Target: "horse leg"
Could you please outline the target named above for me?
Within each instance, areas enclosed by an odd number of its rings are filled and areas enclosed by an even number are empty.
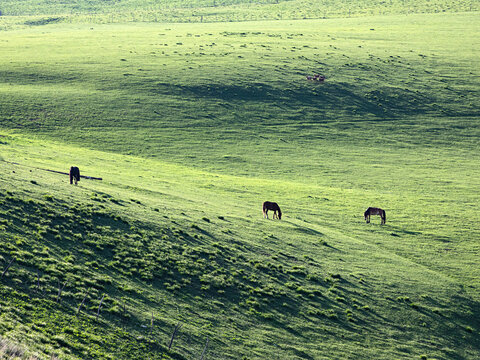
[[[265,210],[264,211],[264,218],[268,219],[268,209],[267,209]]]

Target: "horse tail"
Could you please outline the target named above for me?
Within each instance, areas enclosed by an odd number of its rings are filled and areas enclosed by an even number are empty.
[[[266,212],[266,203],[265,201],[262,205],[262,211],[264,218],[267,216],[268,216]]]
[[[385,210],[382,210],[383,216],[383,222],[385,225],[386,221],[386,214]]]
[[[71,166],[69,174],[70,180],[70,184],[74,183],[73,182],[73,169]]]

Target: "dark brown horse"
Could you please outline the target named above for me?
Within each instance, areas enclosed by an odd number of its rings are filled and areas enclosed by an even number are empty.
[[[373,207],[369,207],[364,213],[364,217],[366,221],[366,223],[370,223],[370,215],[379,215],[381,218],[381,224],[385,224],[386,222],[386,215],[385,210],[378,208]]]
[[[76,186],[79,180],[80,182],[80,172],[78,167],[71,166],[69,174],[70,178],[70,184],[74,183],[72,182],[74,182]]]
[[[265,201],[263,204],[262,209],[263,207],[263,212],[264,218],[267,218],[268,220],[268,210],[270,210],[274,211],[273,219],[278,218],[280,221],[281,219],[282,213],[278,204],[274,202]]]

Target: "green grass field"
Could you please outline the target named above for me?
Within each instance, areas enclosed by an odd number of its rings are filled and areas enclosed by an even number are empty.
[[[480,357],[479,182],[479,12],[405,15],[398,7],[400,14],[334,19],[199,23],[82,24],[81,13],[76,21],[42,26],[5,26],[0,35],[0,256],[3,271],[15,259],[0,282],[0,336],[12,339],[40,358],[83,359],[200,359],[208,337],[205,359],[476,359]],[[263,220],[260,204],[265,200],[277,201],[283,209],[282,221]],[[102,177],[102,181],[82,179],[77,187],[68,183],[68,176],[44,170],[67,171],[71,165],[79,166],[83,175]],[[369,206],[380,206],[388,213],[386,226],[377,217],[366,225],[362,212]],[[325,83],[306,81],[306,75],[325,74]],[[168,345],[176,324],[183,324],[169,351]],[[0,24],[18,24],[18,18],[3,16]],[[465,1],[447,6],[467,6]],[[96,316],[103,295],[101,314]],[[65,284],[61,298],[57,290]]]
[[[348,0],[326,0],[322,1],[308,0],[169,0],[160,1],[144,0],[96,1],[78,0],[74,2],[53,2],[42,0],[3,0],[0,6],[0,30],[3,27],[36,26],[62,22],[71,23],[85,23],[164,22],[187,23],[212,22],[227,22],[332,18],[357,17],[361,16],[405,14],[474,12],[480,10],[480,4],[475,0],[358,0],[353,2]]]

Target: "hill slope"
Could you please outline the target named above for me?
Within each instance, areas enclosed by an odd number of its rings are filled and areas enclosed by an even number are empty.
[[[61,358],[200,358],[208,337],[207,358],[352,359],[475,359],[480,357],[479,321],[480,275],[477,240],[480,234],[478,167],[479,112],[478,41],[478,17],[472,13],[228,24],[47,25],[1,33],[0,75],[0,251],[3,274],[0,289],[0,333],[47,357],[55,353]],[[260,207],[263,200],[279,201],[284,213],[282,221],[263,220]],[[67,171],[70,165],[78,165],[84,175],[103,177],[102,181],[82,179],[77,187],[69,185],[67,176],[45,170]],[[365,225],[362,215],[367,206],[380,206],[387,210],[387,224],[381,227],[377,218]],[[315,72],[327,75],[324,83],[305,80]],[[169,351],[168,346],[176,324],[183,324]]]
[[[476,151],[479,87],[478,58],[473,50],[478,48],[478,17],[474,14],[460,14],[314,21],[217,24],[110,26],[71,28],[67,26],[49,27],[5,33],[0,62],[2,69],[0,87],[1,126],[108,150],[148,157],[154,156],[202,168],[238,174],[260,174],[289,179],[293,176],[303,178],[318,175],[319,153],[325,160],[320,163],[328,169],[330,162],[336,166],[336,150],[328,151],[332,147],[355,145],[358,150],[374,154],[378,149],[420,148],[439,147]],[[324,84],[305,80],[305,76],[320,73],[327,77]]]
[[[189,358],[199,356],[208,336],[209,342],[208,358],[360,358],[409,358],[424,356],[449,360],[454,354],[472,359],[478,356],[478,303],[460,281],[421,263],[429,263],[427,251],[422,251],[422,260],[390,250],[388,243],[416,241],[433,247],[436,240],[393,224],[380,227],[376,221],[368,227],[358,219],[334,226],[324,225],[323,215],[313,222],[309,210],[285,208],[283,221],[262,221],[258,204],[251,202],[273,185],[286,204],[290,203],[283,182],[270,181],[262,185],[154,162],[99,153],[6,136],[2,146],[5,154],[24,152],[28,166],[1,162],[2,196],[1,205],[3,269],[14,258],[14,263],[2,280],[2,334],[32,345],[33,349],[67,358],[137,358],[149,353],[148,358]],[[67,177],[40,170],[42,157],[32,158],[27,154],[42,153],[41,148],[54,156],[46,162],[62,164],[66,148],[70,156],[116,164],[114,171],[103,168],[103,182],[81,180],[79,187],[69,185]],[[341,191],[322,189],[329,199],[322,212],[332,210],[343,197]],[[183,325],[172,351],[166,349],[174,327],[180,321]],[[300,184],[291,184],[297,195],[321,189]],[[105,294],[100,319],[95,320],[100,300]],[[57,303],[59,285],[64,285],[61,303]],[[87,293],[85,306],[77,316],[78,307]],[[246,184],[249,189],[249,196],[240,191]],[[96,169],[84,166],[87,173]],[[152,313],[155,325],[150,328]]]
[[[353,1],[341,0],[316,1],[312,0],[264,0],[260,1],[242,0],[201,0],[189,1],[183,0],[153,1],[149,0],[95,1],[79,0],[67,2],[52,2],[41,0],[29,0],[23,1],[3,0],[0,9],[2,16],[52,16],[32,18],[25,20],[27,25],[42,25],[58,22],[80,22],[99,23],[124,22],[219,22],[263,20],[307,19],[331,18],[372,15],[427,13],[445,13],[475,11],[480,11],[478,0],[392,0],[388,1],[376,0]]]

